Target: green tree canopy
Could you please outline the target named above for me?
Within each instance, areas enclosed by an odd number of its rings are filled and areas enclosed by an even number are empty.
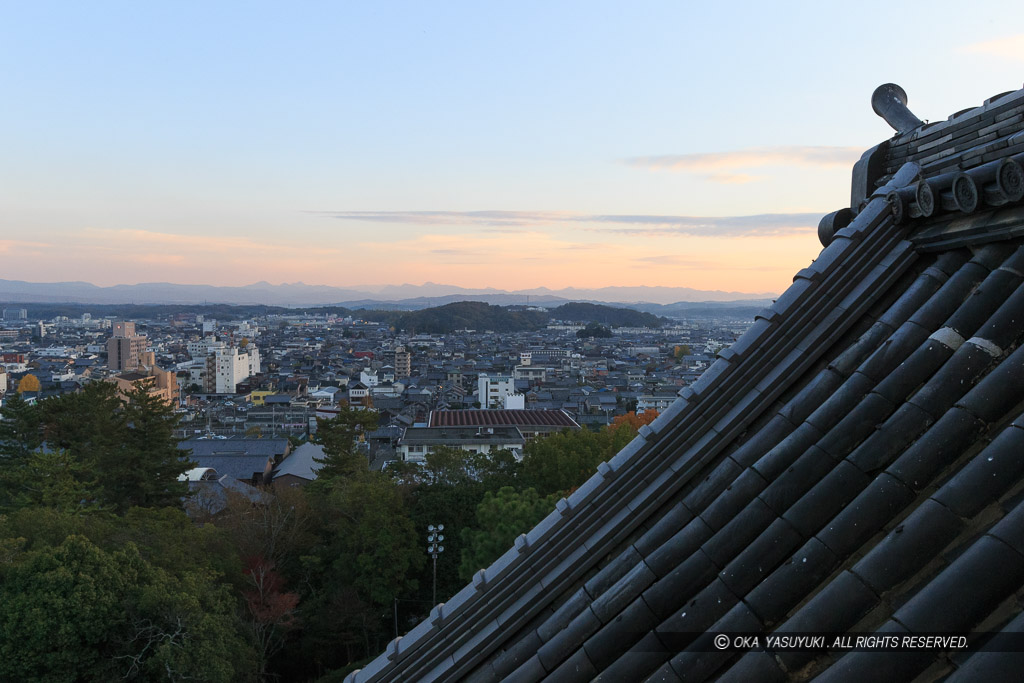
[[[516,536],[529,530],[554,509],[557,495],[541,497],[533,487],[518,492],[511,487],[503,487],[495,494],[487,492],[477,508],[476,514],[478,527],[474,529],[462,529],[461,534],[463,545],[459,574],[464,581],[468,581],[476,571],[489,565],[512,546]]]
[[[328,479],[341,475],[347,475],[366,470],[368,465],[367,459],[356,451],[356,444],[359,436],[376,429],[379,415],[373,411],[342,407],[336,417],[329,419],[317,419],[317,429],[314,441],[323,446],[325,456],[322,461],[323,467],[317,472],[318,480]]]
[[[224,587],[216,585],[207,572],[193,571],[175,575],[146,562],[132,543],[107,551],[83,536],[70,534],[57,546],[48,546],[18,554],[13,561],[0,566],[0,633],[17,634],[16,638],[0,638],[0,680],[78,681],[83,680],[182,680],[233,681],[242,673],[237,656],[247,650],[235,627],[234,602]]]
[[[139,387],[122,398],[114,384],[106,382],[91,382],[80,391],[48,399],[40,403],[42,432],[48,448],[66,451],[78,466],[76,471],[89,477],[83,483],[90,489],[92,501],[122,513],[133,506],[177,505],[187,493],[187,483],[178,481],[178,477],[194,465],[179,448],[174,433],[179,421],[170,405]]]

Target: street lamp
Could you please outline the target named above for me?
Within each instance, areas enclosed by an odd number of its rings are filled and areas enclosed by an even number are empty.
[[[444,546],[439,544],[445,539],[444,535],[440,533],[445,529],[443,524],[436,525],[430,524],[428,527],[428,533],[427,537],[428,543],[427,553],[431,556],[433,563],[433,604],[437,605],[436,592],[436,580],[437,578],[436,565],[438,555],[444,551]]]

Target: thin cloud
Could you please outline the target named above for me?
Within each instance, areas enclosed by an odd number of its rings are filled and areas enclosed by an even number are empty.
[[[745,216],[703,217],[664,215],[600,215],[563,212],[513,212],[491,211],[464,212],[448,211],[383,211],[375,212],[357,211],[353,212],[321,212],[336,219],[348,221],[370,221],[409,225],[456,225],[474,227],[493,225],[498,216],[506,216],[520,226],[571,225],[588,231],[627,234],[662,235],[683,235],[707,237],[729,237],[764,236],[810,232],[815,230],[823,213],[762,214]]]
[[[708,181],[719,184],[745,184],[763,179],[757,176],[741,173],[735,174],[719,173],[702,176]]]
[[[718,264],[710,261],[696,260],[680,255],[665,254],[640,257],[635,259],[636,264],[634,268],[647,267],[652,265],[659,266],[664,266],[683,267],[693,269],[710,269],[722,267]]]
[[[409,224],[414,225],[457,225],[488,226],[494,228],[503,228],[495,232],[515,232],[506,228],[530,225],[542,222],[563,222],[569,214],[558,212],[491,211],[358,211],[336,212],[313,212],[327,215],[344,220]]]
[[[959,53],[976,54],[1014,61],[1024,61],[1024,34],[1017,35],[969,44],[958,48]]]
[[[432,249],[431,253],[442,256],[454,256],[458,257],[475,256],[480,256],[479,252],[475,250],[471,250],[452,248],[441,248],[437,249]]]
[[[639,234],[651,236],[666,235],[681,235],[707,237],[743,237],[770,236],[811,232],[815,230],[822,214],[818,213],[795,213],[791,214],[764,214],[745,216],[718,217],[658,216],[647,215],[619,216],[592,216],[592,222],[608,224],[612,227],[589,228],[593,231],[623,234]]]
[[[749,175],[723,172],[769,166],[808,166],[819,167],[838,166],[847,167],[858,160],[864,150],[855,147],[810,146],[778,146],[749,148],[728,152],[704,153],[635,157],[622,160],[628,165],[657,170],[680,171],[704,175],[709,180],[728,183],[748,182],[753,178]]]

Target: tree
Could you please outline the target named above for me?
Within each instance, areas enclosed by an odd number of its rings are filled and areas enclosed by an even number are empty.
[[[92,490],[87,483],[88,475],[83,465],[66,450],[38,450],[33,452],[22,462],[9,468],[4,479],[9,483],[11,496],[8,503],[10,507],[25,507],[36,506],[45,507],[73,514],[98,511],[100,507],[92,500]]]
[[[361,473],[318,480],[306,487],[317,526],[314,530],[320,540],[303,559],[301,583],[304,624],[303,643],[306,656],[323,668],[337,668],[355,660],[375,654],[391,633],[390,611],[394,597],[416,588],[415,573],[426,562],[420,539],[409,517],[403,497],[397,487],[383,475],[367,471],[364,467]]]
[[[325,457],[318,461],[324,464],[318,472],[318,480],[328,479],[332,477],[366,470],[368,465],[366,458],[356,451],[356,444],[358,437],[376,428],[378,421],[378,413],[346,407],[341,407],[338,415],[331,419],[317,419],[317,430],[314,441],[323,446]]]
[[[659,413],[653,410],[646,410],[639,415],[633,411],[614,417],[610,426],[613,430],[622,427],[628,427],[637,433],[641,426],[649,424],[657,418]]]
[[[33,374],[29,373],[29,374],[24,375],[18,384],[17,393],[20,394],[27,392],[39,392],[41,389],[41,385],[39,379]]]
[[[284,646],[285,633],[295,626],[299,594],[285,590],[283,579],[275,569],[274,561],[261,557],[248,559],[244,573],[246,580],[243,596],[248,615],[248,624],[257,656],[257,678],[266,681],[268,665],[272,656]]]
[[[691,355],[692,353],[689,345],[684,344],[680,345],[676,345],[674,348],[674,357],[678,360],[682,358],[687,355]]]
[[[519,466],[513,453],[505,450],[482,453],[442,447],[427,455],[423,466],[408,464],[408,468],[396,467],[395,479],[408,493],[410,518],[422,536],[430,524],[444,524],[446,528],[445,551],[437,558],[437,599],[443,601],[463,587],[463,583],[458,571],[463,544],[459,531],[476,526],[476,509],[487,491],[495,492],[504,486],[516,486]],[[433,591],[432,567],[429,562],[416,577],[419,587],[417,592],[403,595],[401,600],[410,604],[432,605]]]
[[[511,487],[503,487],[495,495],[488,491],[476,509],[478,528],[461,530],[461,538],[466,547],[462,548],[459,575],[465,581],[470,580],[475,572],[488,566],[512,546],[516,537],[532,528],[554,509],[557,495],[542,497],[532,487],[519,492]]]
[[[40,413],[37,405],[29,405],[18,392],[7,396],[0,412],[0,510],[10,505],[19,488],[24,469],[32,452],[41,445],[41,428]]]
[[[613,334],[609,328],[596,322],[589,322],[585,328],[577,332],[577,338],[609,338],[613,336]]]
[[[188,483],[178,480],[179,476],[195,465],[178,446],[179,440],[174,436],[181,419],[167,402],[140,387],[129,393],[124,410],[127,429],[126,449],[128,460],[108,464],[111,476],[105,478],[105,487],[115,503],[123,509],[133,506],[176,506],[188,492]]]
[[[21,553],[0,569],[0,633],[17,634],[16,638],[0,638],[0,680],[36,680],[63,681],[123,679],[232,681],[242,673],[233,663],[230,655],[246,651],[234,627],[233,602],[225,588],[212,582],[209,574],[194,571],[175,575],[147,563],[133,544],[106,551],[82,535],[70,535],[59,544]]]
[[[187,493],[187,483],[178,481],[179,475],[194,466],[178,448],[174,432],[179,420],[169,404],[140,388],[132,391],[123,400],[114,384],[106,382],[91,382],[78,392],[48,399],[40,404],[42,429],[46,441],[51,448],[65,450],[81,466],[80,471],[89,473],[89,483],[94,501],[122,513],[133,506],[177,505]]]

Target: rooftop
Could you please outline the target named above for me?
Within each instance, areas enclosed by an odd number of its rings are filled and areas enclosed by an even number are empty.
[[[546,426],[570,428],[578,428],[577,424],[568,414],[561,410],[500,410],[467,409],[463,410],[437,410],[430,413],[429,423],[431,427],[442,426],[498,426],[505,425],[528,426]]]
[[[976,650],[983,641],[1024,622],[1017,595],[1024,585],[1024,350],[1024,170],[1024,91],[1006,93],[936,124],[924,124],[906,108],[903,90],[888,84],[877,91],[872,105],[898,130],[896,136],[867,151],[854,170],[850,205],[824,217],[818,232],[825,248],[770,308],[649,426],[508,551],[348,681],[422,680],[467,681],[612,680],[865,680],[879,677],[969,680],[1016,671],[1018,653]],[[803,651],[716,649],[710,639],[719,632],[924,634],[974,632],[967,652]]]

